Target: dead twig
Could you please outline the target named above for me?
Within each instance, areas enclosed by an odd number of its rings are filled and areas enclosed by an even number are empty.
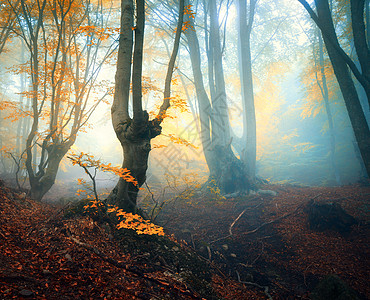
[[[241,217],[246,211],[248,209],[244,209],[238,216],[231,224],[229,228],[229,235],[225,236],[210,242],[209,244],[212,244],[218,241],[220,241],[228,238],[232,236],[233,235],[232,233],[232,229],[235,224]]]
[[[271,224],[275,223],[284,219],[295,213],[302,207],[311,201],[312,201],[319,197],[322,194],[319,194],[314,197],[310,199],[310,200],[298,206],[297,207],[295,210],[282,216],[278,218],[262,224],[253,230],[243,233],[241,234],[245,235],[248,235],[254,233],[258,231],[264,227]],[[228,238],[232,236],[232,230],[231,232],[232,227],[238,220],[246,210],[244,210],[234,221],[231,225],[229,229],[229,235],[222,237],[213,241],[209,242],[209,244],[213,244],[214,243]]]
[[[235,271],[237,275],[238,279],[238,282],[241,283],[248,285],[254,286],[259,288],[263,290],[265,294],[268,298],[269,300],[273,300],[272,296],[269,293],[269,287],[267,286],[262,286],[256,283],[252,282],[242,281],[240,280],[240,276],[238,271]]]
[[[248,209],[246,209],[242,211],[239,215],[232,223],[229,228],[229,233],[231,237],[232,235],[232,228],[235,224],[241,217],[246,211]]]
[[[319,194],[317,195],[309,200],[310,201],[305,202],[298,206],[297,206],[295,210],[280,217],[270,221],[264,223],[253,230],[243,233],[243,235],[248,235],[254,233],[258,231],[264,227],[271,224],[275,223],[292,215],[296,213],[300,208],[304,206],[311,201],[314,200],[320,196],[322,194]]]
[[[211,254],[211,250],[209,246],[207,246],[208,255],[209,257],[209,261],[211,261],[212,255]]]

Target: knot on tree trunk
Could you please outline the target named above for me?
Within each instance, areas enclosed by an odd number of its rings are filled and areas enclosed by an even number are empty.
[[[147,111],[143,111],[139,118],[128,119],[124,121],[119,124],[119,130],[116,130],[116,133],[121,143],[125,143],[125,141],[132,142],[137,142],[143,140],[150,140],[161,134],[162,128],[159,121],[156,119],[149,121],[149,116]]]

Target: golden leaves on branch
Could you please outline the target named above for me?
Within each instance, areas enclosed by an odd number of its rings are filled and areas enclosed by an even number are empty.
[[[87,174],[87,168],[95,168],[96,170],[100,170],[106,172],[110,172],[118,176],[128,182],[133,184],[138,187],[138,183],[134,176],[132,176],[131,171],[126,168],[122,168],[117,166],[114,166],[110,163],[106,164],[102,163],[100,159],[96,159],[93,155],[87,153],[81,152],[79,154],[75,153],[70,154],[68,157],[71,161],[73,165],[78,165],[84,169]],[[82,183],[82,180],[79,180],[79,183]]]
[[[144,234],[149,235],[153,235],[164,236],[164,232],[163,227],[154,224],[148,220],[143,219],[140,215],[126,212],[119,208],[110,204],[106,204],[98,200],[93,200],[84,206],[85,212],[91,215],[97,215],[103,211],[115,218],[117,218],[118,222],[116,226],[117,229],[129,229],[135,231],[139,235]]]

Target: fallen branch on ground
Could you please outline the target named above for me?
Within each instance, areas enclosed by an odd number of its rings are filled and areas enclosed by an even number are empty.
[[[231,237],[232,235],[232,228],[235,224],[245,212],[246,210],[245,208],[245,210],[241,212],[237,218],[233,221],[229,228],[229,233]]]
[[[246,235],[254,233],[266,226],[277,222],[295,213],[302,207],[311,201],[314,200],[320,196],[322,194],[319,194],[312,198],[308,201],[298,206],[297,207],[295,210],[282,216],[278,218],[264,223],[259,226],[253,230],[244,233],[241,235]],[[234,220],[234,222],[230,225],[229,232],[230,234],[226,236],[220,238],[213,241],[209,242],[209,244],[213,244],[214,243],[228,238],[232,236],[232,228],[242,215],[245,213],[246,209]]]
[[[304,206],[311,201],[314,200],[320,196],[322,194],[319,194],[317,195],[309,200],[310,201],[305,202],[298,206],[297,206],[295,210],[280,217],[276,219],[264,223],[253,230],[243,233],[243,235],[246,235],[254,233],[266,226],[277,222],[290,216],[297,212],[300,208]]]
[[[232,236],[233,235],[232,232],[232,228],[235,224],[246,211],[248,209],[245,209],[245,210],[241,212],[238,216],[231,224],[229,228],[229,235],[226,236],[215,240],[210,242],[209,244],[212,244],[218,241],[223,240]]]
[[[252,282],[242,281],[240,280],[240,276],[238,271],[235,271],[237,275],[238,279],[238,282],[241,283],[248,285],[251,285],[259,288],[263,290],[265,294],[268,298],[269,300],[273,300],[272,296],[270,295],[268,291],[269,291],[269,287],[267,286],[262,286],[256,283]]]

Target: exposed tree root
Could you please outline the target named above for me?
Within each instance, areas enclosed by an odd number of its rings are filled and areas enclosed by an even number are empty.
[[[297,212],[300,208],[304,206],[311,201],[314,200],[320,196],[322,194],[318,194],[307,202],[303,203],[300,205],[293,211],[273,220],[264,223],[259,226],[253,230],[245,232],[241,235],[248,235],[256,232],[268,225],[275,223],[282,220],[291,215],[292,215]],[[245,213],[246,209],[241,213],[240,213],[238,217],[233,221],[229,228],[229,235],[220,238],[210,242],[210,244],[226,239],[232,236],[232,228],[239,219]]]
[[[268,298],[269,300],[273,300],[272,296],[269,293],[269,287],[267,286],[262,286],[256,283],[252,282],[242,281],[240,280],[240,276],[238,271],[236,271],[236,272],[238,278],[238,282],[248,285],[251,285],[259,288],[262,289],[265,294]]]

